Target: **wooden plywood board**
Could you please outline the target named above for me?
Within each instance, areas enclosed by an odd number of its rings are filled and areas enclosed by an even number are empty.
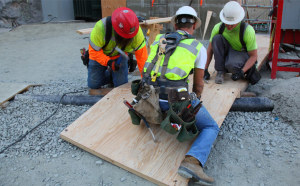
[[[133,97],[130,91],[130,84],[128,83],[113,90],[103,98],[61,133],[61,137],[65,140],[85,150],[110,162],[153,182],[160,185],[187,185],[188,181],[177,174],[177,170],[185,154],[190,147],[190,143],[180,143],[176,140],[176,136],[168,134],[157,126],[151,126],[155,135],[158,139],[158,143],[154,143],[148,130],[144,125],[136,126],[131,124],[130,118],[127,112],[127,108],[123,104],[123,100],[132,100]],[[204,104],[220,126],[227,114],[239,91],[235,88],[222,88],[216,91],[211,89],[219,88],[221,85],[207,84],[203,96],[203,100]]]
[[[131,101],[133,97],[130,90],[130,84],[128,83],[114,89],[87,111],[61,133],[61,138],[89,152],[150,181],[159,185],[187,185],[188,180],[178,175],[177,171],[180,164],[191,144],[190,142],[180,143],[176,140],[176,136],[168,134],[157,126],[151,125],[158,142],[154,143],[150,133],[144,125],[136,126],[132,124],[127,109],[123,104],[123,100],[127,100]],[[245,90],[248,84],[245,80],[240,80],[234,83],[230,78],[230,74],[225,74],[225,84],[219,85],[214,83],[216,73],[212,73],[211,80],[205,84],[202,100],[204,105],[220,127],[228,113],[235,99],[239,96],[240,92]],[[192,85],[192,79],[190,85]]]
[[[4,104],[6,102],[11,99],[17,94],[22,92],[26,90],[31,86],[33,86],[34,85],[19,83],[0,83],[0,88],[1,86],[0,93],[0,105]]]
[[[102,17],[104,17],[111,16],[114,10],[121,7],[126,7],[126,0],[101,0],[101,5]]]
[[[256,34],[256,39],[258,47],[258,57],[257,62],[258,60],[258,64],[257,66],[260,71],[262,65],[266,62],[269,49],[270,36],[267,34]]]

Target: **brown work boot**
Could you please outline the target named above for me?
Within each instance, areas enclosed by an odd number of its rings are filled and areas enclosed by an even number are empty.
[[[223,84],[224,80],[224,72],[222,71],[217,71],[217,74],[215,79],[215,83],[218,84]]]
[[[104,96],[112,90],[114,88],[102,88],[100,89],[89,89],[89,95],[97,96],[102,95],[100,96]]]
[[[192,179],[193,182],[194,180],[194,183],[202,185],[211,185],[214,183],[214,179],[213,178],[208,176],[204,173],[203,169],[200,165],[199,161],[195,158],[190,156],[191,157],[184,157],[186,158],[182,161],[178,170],[178,174],[185,178]]]

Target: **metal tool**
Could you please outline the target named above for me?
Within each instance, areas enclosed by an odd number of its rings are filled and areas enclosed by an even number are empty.
[[[157,77],[161,61],[162,58],[164,53],[165,53],[167,44],[167,40],[165,38],[161,38],[159,44],[159,48],[158,59],[156,63],[155,64],[155,68],[154,73],[155,74],[151,75],[151,81],[154,82],[155,82]]]
[[[115,46],[115,50],[117,50],[120,54],[123,58],[124,57],[128,62],[129,58],[124,51],[123,52],[120,48],[116,47]]]
[[[154,142],[156,143],[157,141],[152,130],[151,129],[149,124],[146,120],[144,116],[143,116],[134,109],[133,107],[128,101],[124,100],[123,103],[131,110],[141,118],[144,122],[146,126],[149,130],[152,136]]]

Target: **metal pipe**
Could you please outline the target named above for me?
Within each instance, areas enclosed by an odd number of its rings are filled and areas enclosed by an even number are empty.
[[[257,19],[243,19],[246,21],[253,21],[266,22],[271,22],[273,20],[269,20]]]
[[[268,9],[273,8],[273,6],[259,5],[244,5],[243,3],[242,7],[253,8],[263,8]]]

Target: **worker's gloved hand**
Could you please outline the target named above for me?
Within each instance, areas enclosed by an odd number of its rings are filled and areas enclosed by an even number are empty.
[[[210,78],[210,72],[209,74],[208,69],[205,69],[204,74],[204,78],[205,80],[209,80]]]
[[[232,77],[232,80],[236,81],[237,80],[245,78],[244,77],[244,73],[242,69],[238,69],[237,71],[236,69],[236,72],[232,74],[231,79]]]
[[[129,54],[128,57],[129,57],[128,64],[128,68],[129,72],[131,72],[135,71],[137,65],[137,61],[133,59],[133,54]]]
[[[118,71],[120,68],[120,64],[118,62],[119,58],[118,58],[114,60],[109,60],[107,64],[113,71]]]

